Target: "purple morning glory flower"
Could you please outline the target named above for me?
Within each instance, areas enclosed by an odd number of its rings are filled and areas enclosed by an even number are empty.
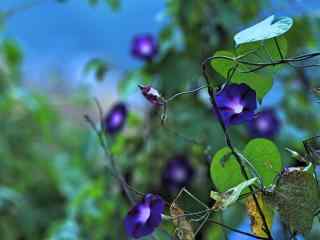
[[[152,35],[148,34],[142,34],[134,37],[132,43],[132,55],[137,58],[147,61],[149,61],[153,59],[156,55],[158,52],[158,45],[155,39]]]
[[[159,195],[147,194],[144,198],[133,207],[128,213],[124,221],[124,223],[127,235],[134,238],[139,238],[150,234],[160,225],[162,220],[162,216],[161,216],[164,211],[165,207],[165,203]]]
[[[228,85],[221,90],[216,96],[216,102],[221,115],[224,122],[226,126],[242,123],[252,119],[254,117],[254,113],[257,107],[257,102],[256,95],[255,91],[245,84],[241,83],[242,84],[232,84]]]
[[[194,174],[194,171],[191,165],[186,156],[182,155],[177,155],[168,161],[165,167],[163,172],[162,177],[163,184],[167,187],[172,191],[176,191],[190,183]]]
[[[123,103],[116,103],[111,109],[106,116],[104,121],[105,126],[105,130],[107,133],[112,135],[117,133],[120,131],[121,131],[125,124],[128,112],[126,105]]]
[[[156,106],[159,106],[164,104],[164,100],[163,99],[157,90],[153,88],[150,86],[145,86],[139,85],[139,87],[142,93],[147,100],[151,103]]]
[[[272,138],[279,132],[280,126],[280,121],[277,116],[275,112],[271,109],[266,109],[256,114],[256,115],[252,120],[248,122],[248,128],[249,132],[252,137],[257,137]]]

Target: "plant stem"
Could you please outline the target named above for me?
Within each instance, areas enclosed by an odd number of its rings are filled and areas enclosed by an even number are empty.
[[[126,196],[132,205],[135,203],[134,199],[126,182],[124,178],[120,172],[116,164],[115,159],[113,155],[110,151],[106,143],[105,144],[103,129],[102,127],[102,130],[98,130],[95,125],[95,124],[92,120],[88,115],[84,115],[85,119],[89,124],[96,134],[99,140],[100,144],[103,149],[106,158],[110,160],[111,172],[112,174],[117,180],[124,191],[126,195]]]
[[[223,130],[225,136],[225,140],[227,145],[230,149],[232,154],[236,159],[240,167],[242,175],[243,175],[246,180],[249,180],[249,177],[246,171],[240,156],[237,153],[231,141],[231,139],[223,120],[216,102],[215,97],[215,91],[210,84],[209,78],[207,74],[207,64],[211,61],[215,59],[215,57],[210,57],[205,60],[202,64],[202,73],[205,79],[208,86],[208,94],[210,98],[210,101],[217,115],[218,119],[219,122]],[[252,194],[255,203],[262,220],[265,228],[264,230],[267,235],[269,240],[273,240],[271,233],[267,224],[266,219],[261,208],[259,204],[256,196],[252,187],[253,186],[249,186],[249,188]]]
[[[229,226],[224,224],[211,219],[208,220],[208,221],[218,225],[224,228],[237,233],[244,235],[249,236],[253,238],[258,239],[268,240],[270,238],[268,238],[257,236],[253,234],[246,232],[236,229],[233,228]]]

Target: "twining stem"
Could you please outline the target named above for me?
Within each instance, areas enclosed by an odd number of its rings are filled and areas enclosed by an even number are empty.
[[[103,150],[106,157],[110,162],[111,170],[110,168],[111,173],[117,180],[124,191],[126,195],[126,196],[132,205],[136,202],[135,201],[125,180],[121,173],[117,167],[114,156],[113,155],[109,149],[105,141],[104,137],[104,133],[101,131],[105,130],[102,127],[99,131],[95,125],[95,124],[91,118],[87,115],[84,115],[85,119],[89,124],[96,134],[99,140],[101,146]]]
[[[209,62],[214,60],[215,59],[221,58],[220,56],[218,57],[211,57],[206,59],[202,64],[202,73],[207,83],[208,87],[208,94],[210,98],[210,101],[217,115],[218,119],[219,122],[223,130],[225,136],[225,140],[227,145],[230,149],[232,154],[236,159],[240,167],[242,175],[243,175],[246,180],[249,180],[249,177],[247,173],[244,165],[241,158],[237,153],[231,141],[231,139],[218,107],[216,102],[215,95],[215,91],[210,84],[209,77],[207,74],[207,66]],[[252,194],[255,203],[262,220],[264,225],[264,230],[267,235],[269,240],[273,239],[265,218],[264,214],[259,204],[253,188],[252,186],[248,186]]]
[[[304,65],[298,66],[293,64],[296,62],[301,62],[315,57],[320,56],[320,52],[316,52],[314,53],[306,54],[298,56],[291,58],[282,58],[280,59],[275,61],[267,62],[252,62],[241,59],[244,57],[249,54],[241,55],[236,57],[224,56],[213,56],[206,59],[206,64],[210,61],[218,59],[221,59],[231,61],[240,64],[241,64],[256,67],[252,69],[247,71],[243,71],[240,73],[248,73],[257,71],[270,66],[275,66],[283,64],[287,64],[291,66],[304,68],[320,66],[320,64],[314,64]],[[280,49],[279,45],[277,45],[279,48]],[[282,53],[281,52],[282,57],[283,57]],[[279,53],[280,54],[281,50]]]
[[[167,102],[171,101],[175,98],[181,95],[187,94],[191,94],[196,93],[201,90],[205,88],[207,88],[207,86],[203,86],[199,87],[195,89],[189,90],[191,91],[186,91],[177,93],[170,97],[164,100]]]

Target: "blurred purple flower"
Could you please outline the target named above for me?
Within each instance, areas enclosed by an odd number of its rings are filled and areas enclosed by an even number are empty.
[[[161,96],[158,91],[150,86],[145,86],[139,85],[139,87],[142,93],[147,100],[154,105],[157,106],[163,105],[164,102]]]
[[[191,181],[194,174],[194,171],[191,165],[186,156],[182,155],[177,155],[168,161],[165,167],[162,175],[162,179],[164,186],[168,187],[170,191],[176,191],[183,187],[188,185]]]
[[[139,238],[150,234],[161,224],[162,218],[162,214],[165,208],[165,204],[163,200],[160,196],[151,194],[147,194],[144,198],[133,207],[128,213],[124,221],[125,228],[128,236],[135,238]]]
[[[151,60],[157,55],[158,51],[158,45],[155,38],[152,35],[148,34],[141,34],[134,37],[132,43],[132,55],[137,58],[142,60],[149,61]]]
[[[256,115],[252,120],[248,122],[248,128],[249,134],[253,137],[257,137],[272,138],[279,132],[280,128],[280,121],[277,116],[273,109],[266,109],[256,114]]]
[[[221,115],[224,122],[226,126],[242,123],[252,119],[254,117],[254,113],[257,107],[257,102],[256,95],[255,91],[245,84],[241,83],[242,84],[232,84],[228,85],[221,90],[216,96],[216,102]]]
[[[121,131],[125,124],[127,117],[128,111],[126,105],[123,103],[116,103],[107,114],[104,121],[105,126],[105,130],[107,133],[112,135],[117,133],[120,131]]]

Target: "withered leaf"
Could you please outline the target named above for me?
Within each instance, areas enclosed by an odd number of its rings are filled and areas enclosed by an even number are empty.
[[[193,227],[187,219],[183,210],[176,205],[178,204],[172,203],[170,207],[170,214],[172,218],[173,216],[173,224],[174,224],[176,228],[177,236],[179,239],[180,240],[193,240],[195,236],[194,235]]]
[[[296,167],[286,169],[281,175],[276,185],[272,190],[267,199],[272,205],[278,209],[282,221],[294,231],[303,234],[307,234],[311,230],[315,211],[319,208],[319,193],[316,182],[312,174],[305,169]]]
[[[267,235],[265,232],[265,227],[263,221],[252,196],[250,196],[246,201],[246,206],[248,214],[250,218],[251,224],[251,232],[256,235],[259,236],[263,237],[267,237]],[[269,230],[270,228],[271,230],[273,213],[271,208],[267,204],[264,199],[262,194],[261,193],[257,195],[258,202],[265,217]]]

